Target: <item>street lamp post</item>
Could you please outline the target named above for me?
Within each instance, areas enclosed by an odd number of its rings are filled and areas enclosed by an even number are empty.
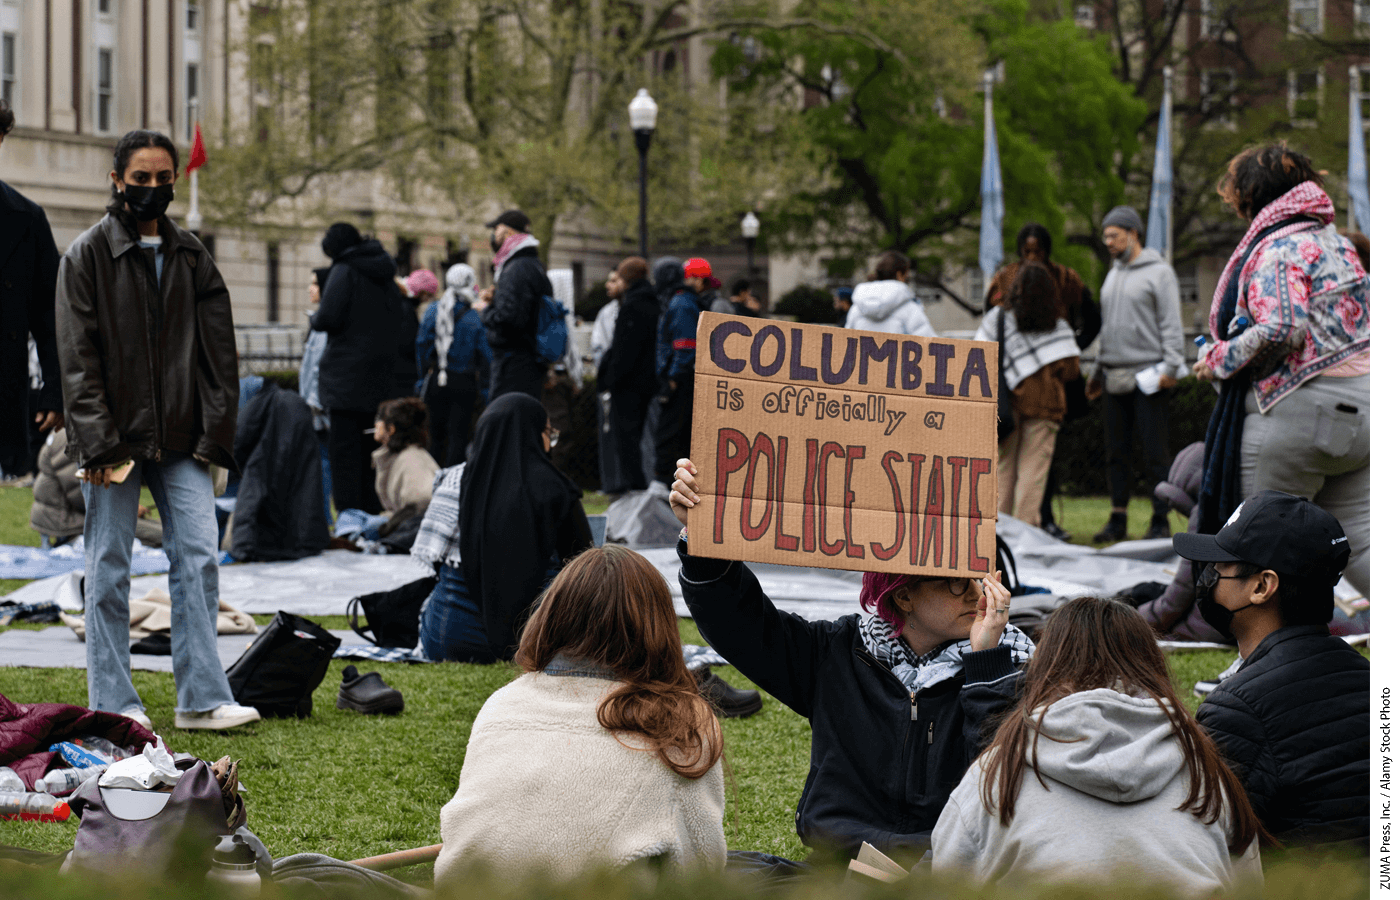
[[[748,272],[751,279],[755,275],[754,255],[756,239],[759,233],[760,225],[759,219],[754,212],[750,210],[741,221],[741,233],[746,243],[748,262]]]
[[[646,219],[647,207],[647,154],[656,122],[658,108],[656,103],[644,88],[639,90],[628,106],[629,118],[639,156],[639,236],[640,256],[647,259],[647,223]]]

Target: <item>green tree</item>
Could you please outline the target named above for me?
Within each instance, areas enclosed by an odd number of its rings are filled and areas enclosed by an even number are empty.
[[[791,106],[778,124],[788,145],[805,155],[815,176],[794,191],[771,199],[765,219],[776,227],[778,245],[807,250],[826,247],[856,258],[879,248],[898,248],[935,272],[975,261],[983,138],[981,75],[986,67],[1003,62],[1005,81],[995,87],[994,104],[1005,191],[1008,244],[1022,220],[1039,219],[1056,235],[1084,227],[1124,194],[1116,160],[1135,151],[1135,130],[1145,108],[1114,75],[1106,44],[1065,21],[1032,16],[1025,0],[926,4],[912,0],[878,0],[872,3],[809,0],[798,6],[798,14],[844,26],[863,23],[888,44],[883,49],[838,33],[753,31],[764,52],[755,62],[733,49],[715,56],[716,70],[739,90],[772,97],[800,90],[807,102]]]

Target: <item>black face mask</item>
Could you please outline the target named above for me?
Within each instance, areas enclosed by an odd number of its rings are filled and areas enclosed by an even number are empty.
[[[123,196],[126,204],[138,221],[143,222],[152,221],[165,214],[167,208],[174,198],[173,183],[155,186],[124,185]]]
[[[1233,640],[1231,625],[1235,612],[1216,602],[1213,597],[1214,589],[1219,583],[1205,585],[1207,569],[1203,568],[1195,583],[1195,591],[1197,607],[1206,623],[1222,635]]]
[[[493,252],[493,253],[498,252],[501,248],[501,243],[493,233],[490,239],[490,246]]]

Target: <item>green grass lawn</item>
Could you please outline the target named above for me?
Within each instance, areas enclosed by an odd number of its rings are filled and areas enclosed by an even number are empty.
[[[137,671],[132,676],[156,728],[173,748],[211,760],[227,754],[239,759],[251,827],[276,856],[315,851],[348,860],[440,842],[439,810],[455,791],[471,723],[486,698],[515,675],[512,664],[478,665],[357,664],[363,670],[374,668],[405,695],[406,711],[395,718],[368,717],[335,709],[336,690],[346,661],[336,660],[315,694],[313,715],[307,719],[269,720],[227,733],[180,732],[173,729],[174,684],[170,674]],[[729,846],[799,859],[807,854],[794,832],[794,813],[808,768],[811,730],[807,721],[765,694],[763,711],[750,719],[724,721],[727,776],[725,828]],[[59,702],[87,705],[85,671],[70,669],[0,668],[0,692],[18,702]],[[58,854],[71,848],[77,824],[0,822],[0,843]],[[1199,703],[1189,690],[1196,680],[1217,675],[1234,657],[1229,651],[1174,654],[1170,659],[1179,691],[1192,710]],[[37,537],[27,526],[29,490],[0,487],[0,543],[38,545]],[[1108,506],[1102,498],[1066,499],[1062,522],[1081,541],[1103,524]],[[1353,865],[1329,883],[1361,886],[1330,892],[1338,896],[1360,895],[1365,875]],[[1145,500],[1134,504],[1132,533],[1145,527],[1150,508]],[[430,881],[430,865],[394,873],[410,881]],[[683,641],[703,644],[692,621],[680,620]],[[739,688],[755,687],[730,667],[719,672]],[[329,628],[347,628],[344,616],[313,617]],[[0,582],[1,593],[24,582]],[[272,617],[257,616],[260,625]]]

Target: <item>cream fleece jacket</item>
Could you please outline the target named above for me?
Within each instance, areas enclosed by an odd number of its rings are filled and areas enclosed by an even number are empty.
[[[498,872],[541,871],[563,880],[598,866],[621,867],[643,858],[665,856],[671,867],[722,869],[727,849],[723,830],[724,790],[721,764],[697,780],[674,773],[647,750],[644,739],[626,734],[621,742],[597,722],[597,704],[618,685],[607,679],[528,673],[494,693],[485,703],[473,724],[457,792],[441,811],[443,849],[434,867],[437,885],[463,876],[473,863],[486,864]]]
[[[385,515],[392,516],[402,510],[409,510],[411,515],[425,512],[431,499],[434,478],[440,466],[426,449],[418,445],[411,445],[395,454],[385,446],[378,447],[371,456],[376,472],[376,491]]]
[[[1227,816],[1210,825],[1178,808],[1188,796],[1189,780],[1184,754],[1165,713],[1152,700],[1102,688],[1071,695],[1049,706],[1035,749],[1044,787],[1027,765],[1011,823],[1005,827],[982,804],[980,792],[984,768],[980,757],[953,792],[932,834],[933,866],[986,882],[1001,880],[1099,882],[1128,877],[1135,884],[1162,884],[1186,895],[1202,896],[1237,882],[1263,887],[1257,841],[1237,860],[1228,852]]]

